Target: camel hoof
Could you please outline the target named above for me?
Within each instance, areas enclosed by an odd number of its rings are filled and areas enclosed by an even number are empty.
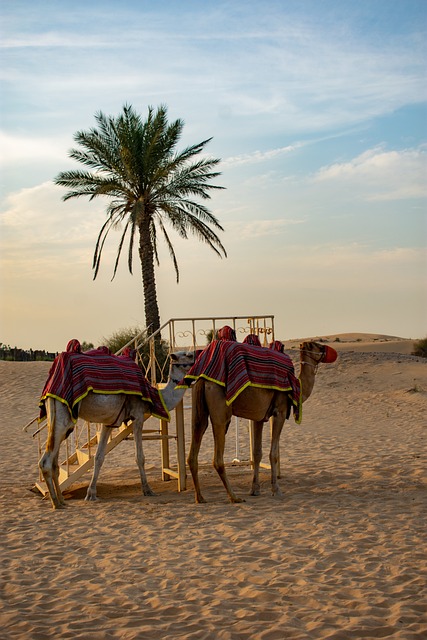
[[[249,495],[252,496],[260,496],[261,494],[260,489],[255,489],[251,490],[251,491]]]
[[[232,497],[234,498],[230,498],[230,501],[234,504],[241,503],[245,502],[245,499],[236,497]]]
[[[87,494],[85,498],[85,501],[93,501],[95,502],[100,500],[96,495],[88,494]]]
[[[152,489],[148,489],[143,492],[145,496],[157,496],[157,495]]]
[[[195,498],[195,503],[198,504],[205,504],[208,502],[201,496]]]

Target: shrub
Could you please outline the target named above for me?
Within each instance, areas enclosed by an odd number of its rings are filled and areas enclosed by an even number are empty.
[[[124,346],[138,335],[144,330],[137,326],[133,327],[125,328],[121,329],[112,334],[109,338],[102,338],[102,344],[108,347],[113,354],[118,352]]]
[[[145,331],[137,326],[134,327],[124,328],[117,331],[108,338],[103,338],[102,344],[108,347],[113,354],[117,352],[137,336]],[[166,361],[169,355],[169,345],[167,341],[161,340],[154,340],[154,347],[156,366],[156,380],[161,381],[164,377],[164,372]],[[150,361],[150,346],[148,342],[138,349],[140,360],[145,375]]]
[[[427,337],[422,339],[421,339],[414,342],[412,354],[413,355],[421,357],[427,358]]]
[[[215,339],[216,339],[216,332],[212,329],[206,333],[206,341],[208,345]]]

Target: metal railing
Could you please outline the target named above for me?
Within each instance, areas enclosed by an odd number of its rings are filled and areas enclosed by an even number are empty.
[[[166,355],[178,350],[187,350],[194,351],[206,347],[221,326],[228,325],[234,328],[238,341],[251,332],[258,335],[263,346],[274,340],[274,315],[247,315],[243,316],[229,316],[182,318],[171,318],[154,333],[148,336],[146,329],[137,335],[119,350],[116,355],[120,354],[127,348],[135,349],[138,362],[147,378],[154,385],[166,381],[168,372]],[[163,337],[166,332],[168,336],[168,342],[158,340],[159,336]]]

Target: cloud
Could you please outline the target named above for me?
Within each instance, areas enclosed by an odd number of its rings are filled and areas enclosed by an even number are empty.
[[[33,107],[49,97],[66,113],[76,96],[87,105],[93,90],[97,91],[98,104],[112,104],[111,87],[145,101],[162,96],[169,98],[185,117],[196,122],[218,118],[222,127],[232,129],[234,136],[258,133],[260,125],[265,133],[323,131],[362,122],[368,119],[426,99],[426,88],[422,46],[415,38],[397,39],[386,33],[377,42],[338,22],[332,25],[321,11],[311,16],[275,7],[266,12],[259,6],[247,13],[241,3],[231,10],[225,6],[169,12],[167,9],[124,11],[119,16],[109,8],[94,19],[93,9],[81,6],[71,19],[67,10],[66,20],[60,11],[49,17],[48,28],[44,20],[33,24],[34,32],[25,32],[17,16],[7,30],[3,65],[8,87],[17,92],[23,103],[30,95]],[[29,66],[29,47],[33,49],[35,58]],[[243,156],[234,156],[235,161],[246,162]]]
[[[244,273],[251,273],[251,284],[260,290],[266,287],[265,277],[268,273],[268,287],[279,292],[286,290],[289,295],[296,292],[305,292],[307,305],[314,290],[317,298],[323,292],[336,295],[344,294],[348,298],[351,291],[360,301],[370,292],[377,292],[379,297],[395,296],[397,301],[406,292],[414,292],[425,298],[421,293],[425,288],[425,280],[427,273],[427,255],[425,250],[397,246],[389,249],[354,243],[337,244],[333,243],[315,244],[309,242],[305,244],[285,244],[281,250],[260,251],[255,262],[251,253],[245,257],[239,256],[237,266],[233,262],[233,258],[227,263],[218,265],[217,270],[228,271],[236,275],[240,282],[239,292],[243,295],[250,292],[244,290]]]
[[[13,49],[62,48],[82,48],[86,49],[111,46],[111,41],[103,36],[94,37],[89,39],[83,34],[72,32],[67,33],[56,31],[48,31],[44,32],[29,34],[23,36],[3,37],[0,43],[0,49]]]
[[[304,143],[298,142],[291,145],[274,149],[263,151],[258,150],[250,153],[227,158],[221,161],[221,168],[225,168],[247,164],[253,164],[262,163],[289,153],[291,153],[305,145]]]
[[[28,160],[40,163],[49,160],[60,160],[64,163],[64,158],[67,150],[70,146],[70,139],[63,136],[50,137],[48,136],[41,137],[35,136],[22,136],[0,132],[0,164],[4,166],[9,166],[13,164]]]
[[[232,232],[235,237],[244,239],[265,237],[268,236],[274,236],[282,232],[287,226],[304,224],[305,220],[291,219],[261,219],[259,220],[254,220],[248,223],[233,223],[232,228],[233,226]]]
[[[393,265],[397,268],[407,265],[419,263],[426,259],[426,253],[423,249],[407,247],[378,248],[368,244],[352,243],[346,244],[334,244],[312,245],[304,260],[304,266],[311,268],[315,266],[320,269],[338,269],[347,268],[351,271],[357,270],[356,276],[360,277],[361,272],[369,273],[372,267]],[[294,247],[294,251],[299,252],[302,248]]]
[[[6,201],[6,206],[0,215],[1,261],[4,267],[12,272],[18,272],[22,269],[27,277],[45,277],[48,273],[50,277],[60,270],[71,275],[70,266],[74,267],[79,263],[90,266],[97,236],[105,217],[98,204],[75,201],[62,202],[63,191],[51,182],[47,182],[35,187],[24,189],[9,196]]]
[[[385,151],[378,147],[366,151],[348,162],[337,163],[321,168],[313,177],[314,183],[338,183],[342,188],[365,193],[365,199],[370,201],[387,200],[396,200],[412,198],[421,198],[427,196],[427,156],[425,148],[422,146],[416,149],[407,149],[400,151]]]

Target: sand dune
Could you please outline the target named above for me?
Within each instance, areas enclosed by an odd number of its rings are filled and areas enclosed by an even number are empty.
[[[0,603],[0,636],[1,640],[63,638],[88,640],[137,639],[301,640],[379,638],[410,640],[427,638],[426,471],[427,361],[407,354],[407,341],[358,336],[342,334],[335,345],[341,353],[336,364],[320,367],[313,395],[304,406],[302,425],[286,423],[281,443],[282,499],[270,497],[268,470],[262,472],[262,495],[256,498],[247,496],[252,478],[248,464],[229,466],[229,476],[240,496],[247,495],[245,503],[231,505],[212,465],[212,439],[208,433],[201,450],[201,482],[208,505],[195,505],[190,478],[187,491],[178,494],[175,481],[161,482],[159,443],[145,442],[148,476],[157,496],[142,497],[131,441],[125,441],[107,457],[98,485],[99,503],[87,503],[83,500],[89,477],[67,492],[67,509],[55,513],[48,502],[28,490],[37,476],[37,451],[31,437],[22,433],[22,426],[37,414],[37,401],[51,364],[0,362],[1,456],[2,597]],[[227,459],[249,460],[247,425],[241,420],[237,439],[233,421],[227,441]],[[185,402],[187,450],[190,436],[190,411],[188,397]],[[265,450],[267,454],[269,429],[265,429]]]
[[[332,334],[321,336],[311,336],[312,339],[320,339],[331,345],[339,351],[374,352],[396,353],[411,354],[414,348],[414,340],[405,338],[380,334],[358,333],[343,333],[339,334]],[[297,348],[299,344],[303,339],[294,339],[283,341],[287,348]]]

